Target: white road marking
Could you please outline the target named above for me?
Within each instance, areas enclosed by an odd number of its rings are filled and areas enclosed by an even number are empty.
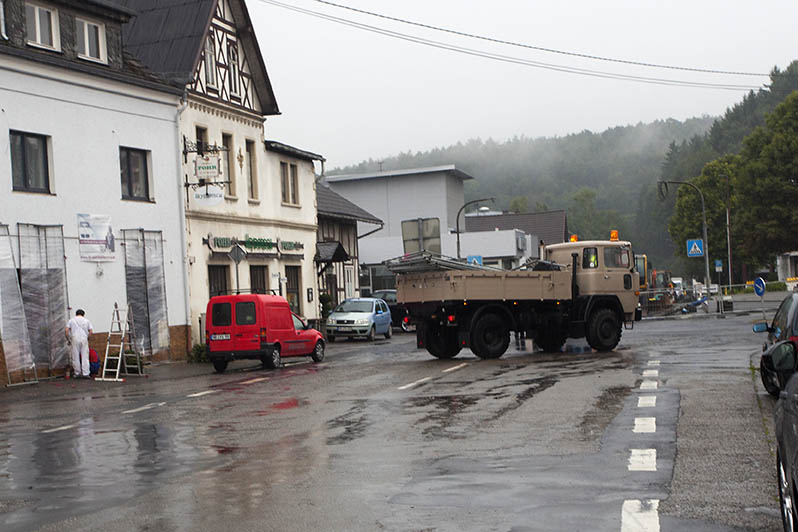
[[[215,390],[205,390],[207,391],[199,392],[187,395],[187,397],[199,397],[215,393],[218,392]]]
[[[628,464],[628,471],[656,471],[656,449],[631,449]]]
[[[659,371],[655,369],[650,369],[652,370],[645,370],[642,372],[642,376],[645,377],[658,377],[659,373]]]
[[[469,365],[468,363],[462,363],[462,364],[442,370],[442,373],[446,373],[454,371],[460,369]]]
[[[656,432],[656,417],[639,417],[635,419],[635,424],[633,432],[638,433],[652,433]]]
[[[157,407],[164,406],[167,402],[161,402],[159,403],[151,403],[135,409],[127,410],[122,412],[122,414],[129,414],[136,413]]]
[[[260,378],[255,378],[245,381],[244,381],[239,384],[251,384],[263,381],[268,380],[268,377],[258,377]]]
[[[657,381],[649,380],[644,380],[641,384],[639,389],[642,390],[656,390],[658,386],[658,385]]]
[[[78,425],[76,424],[69,424],[71,425],[67,425],[54,428],[41,431],[43,432],[41,433],[52,433],[69,429],[74,428]]]
[[[432,377],[426,377],[416,381],[402,386],[397,389],[400,390],[404,390],[415,386],[424,382],[428,381],[432,379]]]
[[[649,366],[660,366],[660,360],[652,360],[648,361],[648,363]]]
[[[656,405],[656,401],[657,397],[653,395],[649,395],[645,396],[639,396],[638,401],[637,408],[653,407],[657,406]]]
[[[622,515],[621,532],[660,532],[660,527],[658,513],[658,506],[659,500],[655,499],[647,500],[625,500],[622,507]]]

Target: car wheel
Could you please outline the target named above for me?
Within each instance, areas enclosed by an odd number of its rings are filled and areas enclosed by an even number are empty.
[[[377,327],[373,324],[368,333],[367,338],[368,341],[374,341],[375,339],[376,333],[375,328]]]
[[[216,372],[219,373],[224,373],[228,365],[228,361],[224,360],[218,360],[218,359],[213,361],[213,366]]]
[[[392,326],[393,325],[389,324],[386,331],[384,336],[385,336],[386,339],[390,339],[392,336]]]
[[[501,357],[506,351],[509,345],[509,328],[502,317],[494,313],[489,313],[480,317],[474,326],[471,333],[471,347],[473,352],[479,357],[485,359],[492,359]]]
[[[793,494],[784,466],[779,454],[777,454],[777,467],[780,505],[783,525],[783,529],[787,532],[795,532],[798,527],[796,520],[795,500]]]
[[[279,369],[281,362],[280,345],[275,345],[270,355],[266,355],[262,360],[263,366],[272,369]]]
[[[780,393],[780,389],[774,372],[767,368],[763,359],[760,359],[760,374],[761,380],[765,388],[770,395],[778,400]]]
[[[620,341],[622,332],[621,325],[614,311],[608,308],[603,308],[592,313],[588,319],[587,330],[587,340],[589,345],[598,351],[610,351],[615,348]]]
[[[311,356],[313,361],[318,363],[323,361],[325,355],[325,351],[324,344],[320,339],[316,344],[313,352]]]

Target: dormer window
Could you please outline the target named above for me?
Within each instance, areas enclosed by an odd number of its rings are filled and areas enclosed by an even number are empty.
[[[26,31],[27,43],[32,46],[40,47],[56,51],[60,51],[60,38],[58,14],[57,10],[33,3],[26,2]]]
[[[76,18],[76,48],[79,58],[103,63],[107,63],[105,25],[80,18]]]
[[[216,71],[215,46],[213,34],[212,33],[206,38],[205,47],[205,52],[204,63],[206,85],[213,88],[217,88]]]

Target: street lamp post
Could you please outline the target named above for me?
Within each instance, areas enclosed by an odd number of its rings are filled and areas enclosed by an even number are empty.
[[[726,180],[726,230],[727,242],[728,264],[728,279],[729,285],[728,289],[730,295],[732,288],[732,262],[731,260],[732,256],[730,234],[730,197],[729,176],[725,174]]]
[[[474,200],[465,203],[458,211],[456,218],[456,231],[457,253],[457,259],[461,258],[460,238],[459,221],[460,215],[465,208],[469,205],[480,202],[485,201],[490,201],[495,203],[495,197],[489,197],[491,198],[486,198]]]
[[[682,181],[667,181],[658,181],[660,195],[663,199],[667,194],[667,184],[687,185],[693,188],[700,196],[702,208],[703,232],[704,247],[705,267],[705,286],[707,287],[708,295],[711,296],[710,290],[710,277],[708,253],[709,248],[708,243],[706,216],[704,197],[699,188],[690,182]]]

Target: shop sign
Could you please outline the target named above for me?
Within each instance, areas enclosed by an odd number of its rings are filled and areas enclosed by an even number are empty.
[[[206,181],[212,182],[217,180],[221,174],[220,158],[216,155],[210,154],[199,156],[195,159],[195,173],[197,180],[201,182]]]
[[[193,193],[194,200],[196,205],[202,207],[210,207],[218,205],[223,202],[224,196],[224,190],[222,186],[216,185],[205,185],[194,190]]]
[[[304,244],[300,242],[290,241],[280,241],[280,245],[281,249],[287,251],[304,250]]]
[[[279,249],[285,251],[297,251],[304,250],[304,246],[303,242],[293,241],[274,240],[271,238],[264,238],[252,237],[246,234],[244,238],[240,239],[236,237],[214,237],[209,235],[207,239],[203,239],[203,243],[208,243],[213,249],[220,249],[231,248],[237,245],[241,245],[248,251],[252,251],[275,250]]]
[[[110,216],[106,215],[77,214],[79,243],[79,252],[81,261],[96,262],[109,262],[115,260],[115,239],[112,230]]]

